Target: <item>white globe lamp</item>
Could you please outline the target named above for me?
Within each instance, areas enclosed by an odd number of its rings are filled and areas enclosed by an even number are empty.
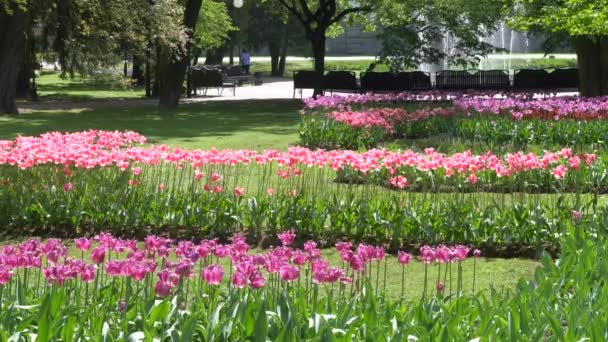
[[[233,2],[233,6],[236,8],[241,8],[243,5],[243,0],[234,0]]]

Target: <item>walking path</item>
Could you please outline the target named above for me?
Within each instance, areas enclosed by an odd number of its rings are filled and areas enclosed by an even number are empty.
[[[221,95],[219,95],[217,90],[212,88],[207,91],[207,96],[201,96],[201,95],[188,99],[181,100],[185,103],[208,101],[246,100],[277,99],[290,99],[294,98],[293,80],[286,78],[264,78],[264,84],[256,86],[248,85],[241,86],[236,88],[236,93],[233,97],[231,89],[225,89]],[[311,97],[313,92],[310,88],[303,91],[302,97]],[[300,89],[296,93],[296,98],[300,99]]]

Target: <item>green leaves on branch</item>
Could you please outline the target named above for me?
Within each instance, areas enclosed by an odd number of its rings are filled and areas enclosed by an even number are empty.
[[[506,9],[511,9],[510,24],[516,28],[522,30],[537,30],[556,33],[565,33],[571,36],[602,35],[608,35],[608,5],[608,1],[604,0],[517,0],[513,1],[505,1]]]
[[[199,16],[195,34],[194,37],[195,44],[204,49],[213,49],[221,47],[229,38],[229,33],[233,31],[238,31],[238,28],[234,26],[232,20],[229,15],[225,2],[221,2],[212,0],[207,0],[203,2]]]

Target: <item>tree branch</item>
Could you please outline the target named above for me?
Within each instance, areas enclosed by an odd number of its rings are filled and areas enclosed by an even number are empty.
[[[313,14],[307,4],[306,0],[299,0],[300,6],[302,10],[311,23],[314,19],[316,19],[315,15]]]
[[[310,21],[310,19],[306,19],[298,12],[295,4],[293,0],[292,1],[292,5],[290,6],[287,2],[286,0],[278,0],[281,4],[299,20],[302,24],[307,32],[311,32]]]
[[[366,6],[362,7],[355,7],[346,9],[338,14],[331,20],[329,24],[331,25],[339,22],[347,16],[347,15],[355,13],[369,12],[373,9],[369,6]]]

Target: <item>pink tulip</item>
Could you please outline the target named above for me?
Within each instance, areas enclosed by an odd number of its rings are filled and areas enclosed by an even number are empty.
[[[398,262],[401,264],[405,265],[409,264],[409,263],[411,259],[411,255],[407,253],[400,251],[398,251]]]
[[[245,189],[241,187],[235,187],[234,191],[234,195],[237,197],[242,197],[244,195],[245,191]]]
[[[213,172],[211,176],[211,181],[213,182],[217,182],[221,180],[222,180],[223,177],[220,174]]]
[[[84,252],[89,250],[92,244],[92,240],[90,240],[86,238],[78,238],[74,240],[75,245],[77,249]]]
[[[174,278],[171,273],[167,270],[163,270],[158,273],[159,280],[155,286],[155,292],[157,296],[161,297],[165,297],[170,295],[172,290],[176,285],[174,283]]]
[[[91,259],[92,259],[94,263],[98,264],[103,263],[105,258],[106,252],[106,248],[102,246],[97,246],[99,247],[94,248],[91,255]]]
[[[305,254],[304,254],[299,250],[295,252],[293,256],[292,261],[295,265],[301,265],[305,264],[307,260]]]
[[[0,265],[0,285],[3,285],[8,283],[11,279],[13,275],[13,272],[6,267],[2,265]]]
[[[203,177],[204,176],[202,172],[200,170],[196,169],[195,172],[195,179],[196,181],[200,181]]]
[[[553,167],[552,173],[555,178],[559,180],[565,176],[567,170],[565,166],[564,165],[560,165],[554,168]]]
[[[63,190],[67,192],[71,192],[72,191],[74,187],[73,184],[68,182],[63,185]]]
[[[262,273],[258,271],[254,271],[249,277],[249,281],[252,288],[257,289],[263,287],[265,283],[265,279]]]
[[[280,279],[285,282],[291,282],[295,280],[299,277],[300,273],[300,271],[297,267],[286,265],[285,265],[280,269],[279,273],[280,275]]]
[[[147,265],[143,263],[135,262],[136,263],[131,263],[127,265],[128,269],[128,275],[132,277],[135,281],[142,281],[145,279],[147,272]]]
[[[89,283],[93,281],[95,277],[95,266],[93,265],[88,265],[82,269],[80,273],[81,280],[87,283]]]
[[[237,272],[233,274],[232,279],[232,283],[235,288],[244,288],[247,284],[247,276],[241,273]]]
[[[212,285],[218,285],[221,283],[223,276],[224,272],[221,266],[217,265],[211,265],[202,270],[202,276],[204,280],[205,280],[207,284]]]
[[[292,229],[281,233],[277,233],[278,238],[281,242],[283,246],[289,246],[293,244],[295,240],[296,236],[296,232]]]

